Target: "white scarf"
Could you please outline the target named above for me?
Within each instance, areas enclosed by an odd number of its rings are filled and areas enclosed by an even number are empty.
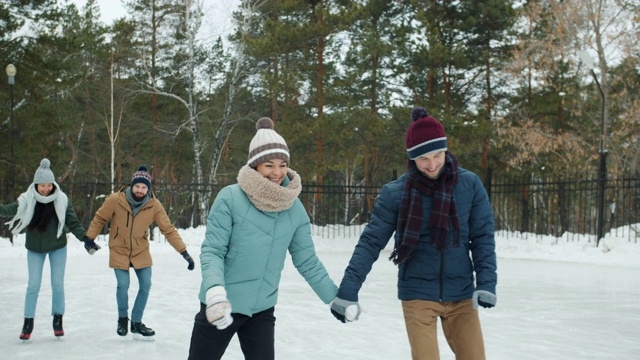
[[[57,232],[57,238],[61,235],[65,225],[66,210],[68,205],[68,197],[62,191],[57,183],[52,184],[57,188],[54,193],[48,196],[44,196],[37,192],[35,183],[31,183],[27,191],[21,194],[18,199],[18,207],[17,212],[13,219],[6,223],[10,227],[13,234],[17,235],[30,224],[34,213],[36,202],[45,204],[53,201],[56,215],[59,221]]]
[[[291,182],[286,186],[281,186],[270,181],[257,171],[245,164],[240,170],[237,179],[240,186],[254,206],[261,211],[272,212],[276,212],[289,209],[302,190],[301,180],[299,175],[291,169],[288,169],[287,175]]]

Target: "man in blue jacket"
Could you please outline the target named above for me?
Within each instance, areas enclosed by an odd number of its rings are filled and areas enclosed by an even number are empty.
[[[398,267],[398,297],[401,301],[413,359],[439,359],[437,336],[437,318],[441,319],[442,327],[450,348],[459,360],[485,359],[484,344],[477,307],[491,308],[496,304],[497,267],[496,262],[493,214],[486,191],[477,175],[458,166],[456,159],[447,149],[447,140],[443,125],[418,106],[412,110],[412,123],[406,131],[406,146],[409,158],[407,170],[400,178],[383,186],[373,210],[372,217],[362,234],[346,269],[336,298],[331,305],[331,312],[341,322],[358,320],[360,313],[358,294],[371,267],[395,231],[395,247],[390,258]]]

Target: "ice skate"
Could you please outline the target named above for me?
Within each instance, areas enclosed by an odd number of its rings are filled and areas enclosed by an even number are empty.
[[[155,336],[154,338],[155,332],[151,328],[147,328],[144,323],[140,322],[131,322],[131,332],[133,335],[134,340],[149,341],[155,341]]]
[[[53,317],[53,326],[54,334],[57,338],[58,337],[64,336],[63,324],[62,319],[63,315],[59,314],[54,314]]]
[[[34,326],[34,319],[32,318],[25,318],[22,330],[20,335],[20,339],[25,340],[29,340]]]
[[[128,332],[128,320],[130,320],[126,317],[119,317],[118,319],[117,334],[121,336],[126,336]]]

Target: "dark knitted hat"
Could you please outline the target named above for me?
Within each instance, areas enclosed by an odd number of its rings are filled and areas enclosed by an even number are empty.
[[[274,129],[274,123],[270,118],[264,117],[258,120],[256,124],[257,131],[250,144],[247,164],[252,168],[256,168],[260,164],[275,159],[280,159],[286,161],[289,165],[289,149],[284,139]]]
[[[146,166],[143,164],[138,167],[136,172],[133,174],[131,182],[131,187],[132,187],[137,183],[142,183],[146,185],[147,185],[148,189],[151,190],[151,184],[152,178],[148,171]]]
[[[447,150],[447,141],[445,132],[441,123],[429,115],[425,109],[421,107],[415,107],[412,111],[412,119],[413,121],[406,131],[406,146],[408,154],[410,160],[414,160],[419,157],[428,154]]]

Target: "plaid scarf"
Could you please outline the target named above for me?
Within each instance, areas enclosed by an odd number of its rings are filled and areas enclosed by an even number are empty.
[[[439,250],[451,249],[459,246],[459,224],[457,212],[453,196],[453,190],[458,181],[458,166],[455,157],[447,150],[445,163],[442,173],[437,179],[430,179],[420,173],[416,166],[414,161],[409,160],[407,175],[396,230],[397,234],[395,247],[389,259],[397,265],[409,261],[417,249],[423,220],[422,203],[422,195],[434,196],[429,221],[430,243]]]

